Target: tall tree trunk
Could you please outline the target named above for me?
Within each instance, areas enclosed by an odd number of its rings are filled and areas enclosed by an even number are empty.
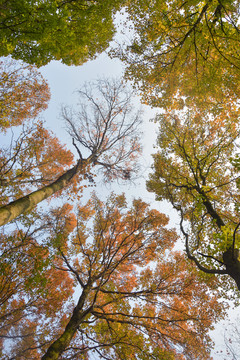
[[[59,357],[69,345],[79,326],[83,320],[89,313],[92,309],[92,306],[83,311],[82,310],[87,297],[91,289],[91,283],[89,283],[84,289],[79,300],[77,305],[74,309],[73,313],[64,331],[60,337],[51,344],[46,353],[42,358],[42,360],[55,360],[59,358]]]
[[[31,193],[0,208],[0,226],[5,224],[9,222],[14,219],[21,214],[31,210],[33,208],[40,202],[54,194],[56,192],[63,189],[66,186],[79,170],[83,170],[89,161],[90,160],[86,159],[78,163],[72,168],[67,171],[51,184],[47,185],[42,188]]]

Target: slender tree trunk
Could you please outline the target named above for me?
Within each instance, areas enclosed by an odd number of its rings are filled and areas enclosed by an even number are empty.
[[[46,353],[42,358],[42,360],[57,360],[59,357],[69,345],[79,326],[83,320],[89,313],[92,309],[92,306],[83,311],[82,310],[87,297],[91,289],[91,282],[83,291],[77,305],[74,309],[73,313],[64,331],[60,337],[51,344]]]
[[[66,186],[79,170],[83,170],[86,164],[89,162],[88,159],[83,160],[72,168],[67,171],[51,184],[47,185],[42,188],[31,193],[0,208],[0,226],[4,225],[14,219],[21,214],[31,210],[33,208],[40,202],[54,194],[56,192],[63,189]]]

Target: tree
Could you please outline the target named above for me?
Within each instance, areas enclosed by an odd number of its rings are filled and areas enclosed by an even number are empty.
[[[223,0],[187,1],[176,0],[172,1],[155,0],[153,1],[144,0],[140,1],[131,1],[128,6],[129,17],[133,24],[134,28],[133,38],[130,45],[127,45],[118,51],[118,55],[128,64],[127,76],[139,86],[145,101],[154,106],[168,106],[171,102],[173,96],[179,94],[186,97],[190,100],[194,97],[194,102],[199,101],[203,104],[215,103],[239,98],[239,80],[240,58],[238,50],[240,38],[238,19],[239,19],[239,1],[230,2]]]
[[[50,92],[47,84],[40,73],[36,69],[35,67],[25,64],[20,61],[15,61],[9,57],[0,59],[0,129],[3,131],[12,126],[20,125],[25,121],[29,119],[34,119],[39,113],[47,108],[47,105],[50,98]]]
[[[9,233],[1,232],[0,253],[0,320],[1,358],[8,359],[35,359],[39,358],[38,348],[49,343],[47,332],[45,327],[51,324],[51,329],[60,330],[64,323],[63,310],[67,315],[67,301],[71,301],[71,297],[73,292],[73,282],[69,274],[56,269],[51,266],[51,258],[47,247],[42,242],[41,238],[45,235],[49,233],[49,229],[53,229],[53,223],[55,219],[55,227],[57,227],[57,220],[56,211],[51,211],[48,215],[41,213],[31,214],[31,219],[25,219],[24,224],[24,228],[17,228]],[[72,231],[76,223],[75,216],[71,213],[72,208],[67,204],[61,208],[62,224],[64,223],[64,233]],[[36,338],[38,344],[36,347]]]
[[[79,91],[79,94],[82,99],[78,112],[66,107],[63,108],[62,115],[68,126],[68,130],[73,140],[73,144],[77,150],[79,158],[75,166],[66,171],[52,183],[41,188],[27,195],[0,208],[0,225],[5,224],[18,216],[22,213],[30,210],[40,202],[57,192],[65,188],[73,181],[80,182],[81,177],[87,176],[92,181],[91,168],[97,166],[104,176],[106,180],[111,180],[117,178],[128,180],[137,169],[136,160],[141,150],[139,142],[139,128],[141,121],[139,110],[134,113],[132,103],[132,97],[133,93],[128,90],[121,80],[116,80],[110,81],[104,80],[100,80],[88,86]],[[86,158],[82,157],[86,154]]]
[[[153,155],[154,159],[153,171],[147,184],[149,190],[155,192],[158,200],[166,199],[171,202],[174,208],[179,211],[181,218],[180,228],[185,238],[187,256],[196,264],[199,269],[208,274],[227,274],[232,278],[240,290],[240,264],[238,256],[239,248],[239,191],[237,184],[239,177],[239,172],[235,164],[237,156],[240,131],[238,110],[225,109],[220,113],[210,113],[196,106],[189,108],[183,106],[182,109],[170,109],[163,115],[157,117],[156,121],[161,121],[158,139],[158,152]],[[223,277],[222,282],[225,294],[229,288],[234,286],[228,277]]]
[[[34,340],[31,350],[37,351],[36,359],[57,359],[92,358],[95,354],[106,359],[190,359],[209,359],[210,342],[207,333],[213,322],[222,315],[223,305],[217,302],[217,294],[214,290],[209,292],[207,285],[201,283],[194,274],[189,276],[187,270],[188,266],[182,255],[173,252],[166,258],[166,250],[171,248],[177,237],[175,231],[167,228],[168,218],[155,210],[151,210],[147,204],[140,200],[134,200],[131,207],[127,207],[125,196],[112,194],[104,203],[94,195],[86,205],[78,205],[76,228],[74,218],[66,223],[66,210],[55,209],[44,220],[44,224],[49,223],[47,233],[44,229],[44,237],[37,238],[38,232],[31,231],[31,236],[47,250],[49,262],[54,275],[54,271],[71,276],[74,282],[75,294],[75,303],[70,304],[66,297],[65,302],[69,305],[66,312],[61,312],[62,307],[61,302],[56,302],[50,310],[50,321],[54,318],[53,325],[45,318],[45,324],[41,319],[36,321],[32,336]],[[50,288],[49,297],[54,296],[54,288],[60,292],[59,285],[51,276],[47,284]],[[72,289],[72,282],[61,287],[66,293]],[[49,298],[40,297],[47,310]],[[33,283],[35,291],[42,285]],[[54,306],[56,313],[55,319],[52,311]],[[26,359],[29,353],[25,350]]]
[[[0,205],[20,197],[28,193],[36,187],[51,183],[61,175],[73,162],[73,156],[71,152],[65,148],[53,134],[44,127],[42,121],[34,121],[34,123],[22,126],[19,137],[14,137],[12,129],[11,130],[12,133],[9,146],[5,144],[0,151]]]
[[[1,48],[0,55],[5,56],[11,54],[12,58],[24,60],[28,63],[40,66],[45,65],[52,60],[61,60],[64,64],[71,65],[80,65],[87,60],[92,59],[98,54],[106,49],[114,34],[115,30],[113,23],[113,16],[116,12],[125,2],[121,0],[113,1],[83,1],[63,0],[34,2],[29,0],[10,0],[6,1],[2,1],[0,7],[0,27],[1,33],[0,40]]]

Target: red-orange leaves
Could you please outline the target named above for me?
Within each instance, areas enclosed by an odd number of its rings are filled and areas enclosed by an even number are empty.
[[[62,115],[67,123],[70,136],[71,136],[79,157],[75,165],[68,169],[55,180],[33,191],[26,196],[22,196],[16,200],[0,208],[0,224],[3,225],[25,212],[32,210],[38,203],[48,198],[52,195],[60,192],[71,184],[71,193],[79,200],[79,194],[85,184],[79,185],[80,181],[87,178],[93,185],[96,174],[92,174],[92,168],[100,170],[107,180],[111,180],[117,178],[125,180],[130,180],[133,174],[137,171],[138,167],[136,161],[141,151],[139,127],[141,123],[141,111],[133,112],[132,98],[133,93],[128,90],[122,81],[114,81],[100,80],[83,90],[79,91],[81,97],[85,99],[85,103],[80,103],[80,111],[74,111],[66,107],[63,108]],[[41,177],[36,181],[45,182],[51,181],[48,176],[56,175],[60,165],[66,162],[65,155],[67,151],[61,152],[62,147],[59,148],[57,140],[48,134],[43,138],[48,140],[46,150],[41,150],[41,145],[37,141],[35,152],[41,151],[37,155],[41,166],[36,169]],[[100,103],[94,92],[97,91],[100,97]],[[28,166],[28,161],[24,161],[24,167]],[[8,184],[3,177],[2,184]],[[72,161],[67,156],[68,164]],[[50,157],[52,165],[48,166]],[[20,168],[20,174],[23,172]],[[32,148],[28,151],[32,152]]]
[[[21,158],[22,166],[31,163],[35,166],[35,171],[38,172],[38,176],[42,179],[43,183],[45,183],[54,179],[64,172],[68,166],[72,165],[73,161],[73,156],[69,149],[68,151],[65,146],[61,144],[56,136],[50,131],[45,128],[41,122],[38,122],[33,130],[25,140],[26,145],[27,145],[24,153]]]
[[[44,360],[56,359],[60,356],[71,358],[77,354],[92,357],[95,351],[101,356],[107,359],[165,359],[188,359],[205,360],[209,359],[210,340],[207,333],[213,321],[222,314],[223,305],[218,304],[217,295],[200,282],[195,275],[189,275],[188,268],[185,257],[173,251],[172,246],[177,237],[175,231],[166,229],[167,217],[155,210],[151,210],[147,204],[140,200],[134,200],[131,207],[127,208],[125,197],[112,194],[106,202],[100,201],[94,194],[86,206],[78,207],[77,226],[68,239],[69,247],[58,252],[57,256],[62,263],[63,271],[68,270],[81,290],[64,332],[52,344],[44,356]],[[171,250],[167,257],[166,250]]]
[[[11,335],[19,333],[19,355],[16,347],[9,348],[14,357],[18,356],[25,351],[26,356],[43,357],[43,359],[73,358],[79,355],[93,357],[95,351],[101,356],[110,359],[126,358],[131,359],[188,359],[205,360],[209,359],[210,344],[207,332],[216,318],[221,317],[224,305],[217,302],[217,294],[199,281],[194,272],[189,276],[189,269],[184,256],[172,251],[172,244],[176,239],[175,231],[166,229],[167,218],[140,200],[134,200],[132,206],[128,208],[124,195],[118,196],[112,194],[105,202],[101,201],[94,194],[86,206],[78,206],[77,225],[71,206],[66,204],[61,208],[54,209],[47,215],[38,217],[33,226],[25,233],[21,230],[8,237],[2,236],[2,255],[0,264],[3,270],[1,280],[7,287],[3,289],[2,294],[9,289],[10,293],[1,310],[7,321],[5,327]],[[24,340],[25,333],[29,336]],[[1,334],[6,335],[6,329]]]
[[[40,121],[34,123],[28,127],[23,127],[21,133],[17,139],[12,139],[8,147],[3,148],[0,152],[0,178],[2,203],[9,201],[8,196],[20,197],[33,189],[38,185],[42,186],[54,180],[64,172],[73,162],[73,156],[71,152],[65,148],[53,134],[42,125],[44,124]]]
[[[33,66],[27,65],[20,61],[16,61],[10,58],[2,58],[0,62],[0,129],[3,130],[10,127],[22,124],[24,120],[34,118],[39,114],[39,112],[47,108],[47,105],[50,98],[50,94],[48,86],[39,71]]]

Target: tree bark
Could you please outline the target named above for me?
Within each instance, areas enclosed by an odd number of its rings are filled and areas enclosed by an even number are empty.
[[[21,214],[31,210],[33,208],[40,202],[54,194],[56,192],[63,189],[70,181],[80,169],[83,170],[86,164],[89,162],[87,158],[78,163],[73,167],[67,171],[51,184],[47,185],[42,188],[31,193],[0,208],[0,226],[4,225],[17,217]]]
[[[235,282],[238,288],[239,291],[240,289],[240,262],[238,259],[239,255],[239,251],[238,249],[234,249],[230,246],[223,254],[223,262],[226,268],[226,274],[228,274]],[[220,230],[222,228],[221,227],[225,225],[222,219],[221,218],[214,209],[210,201],[208,200],[206,195],[204,193],[206,199],[203,203],[205,206],[210,216],[214,219],[215,219]]]
[[[231,246],[227,251],[224,252],[223,257],[223,261],[226,267],[226,271],[229,276],[233,278],[236,283],[239,291],[240,289],[240,262],[238,259],[239,255],[239,251],[238,249],[234,249],[234,252]]]
[[[81,295],[77,305],[74,309],[73,313],[64,331],[60,337],[51,344],[46,353],[41,359],[44,360],[57,360],[59,357],[69,345],[79,326],[83,320],[89,313],[92,309],[92,306],[83,311],[82,310],[87,297],[91,289],[91,283],[89,283],[84,289]]]

